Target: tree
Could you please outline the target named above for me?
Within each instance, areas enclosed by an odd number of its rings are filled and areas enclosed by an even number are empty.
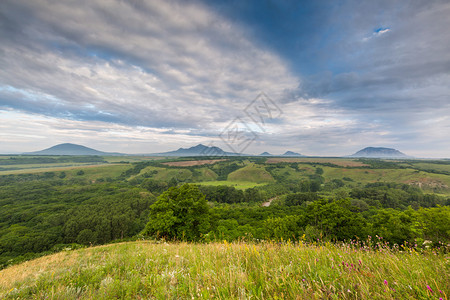
[[[80,231],[77,237],[77,242],[80,244],[88,245],[89,244],[95,243],[97,237],[96,233],[89,229],[84,229]]]
[[[208,206],[205,197],[196,185],[185,184],[180,187],[173,187],[159,196],[157,200],[150,208],[149,220],[142,234],[149,236],[163,237],[169,239],[176,239],[192,241],[199,240],[201,236],[209,231],[209,223]]]
[[[332,239],[343,240],[365,235],[364,229],[366,225],[364,220],[360,214],[354,213],[350,210],[351,206],[349,199],[341,199],[334,201],[329,201],[325,199],[320,199],[313,202],[308,205],[306,210],[307,214],[308,225],[312,225],[320,231],[327,237]]]
[[[319,175],[322,175],[324,172],[322,168],[318,167],[317,169],[316,167],[315,173]]]

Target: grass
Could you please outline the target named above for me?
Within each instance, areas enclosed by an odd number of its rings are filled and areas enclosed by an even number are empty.
[[[149,156],[103,156],[104,160],[110,163],[126,162],[130,162],[130,163],[134,162],[151,161],[156,160],[160,160],[165,159],[165,157]]]
[[[266,183],[273,182],[274,180],[271,174],[267,172],[263,166],[256,165],[252,163],[250,163],[244,167],[237,170],[229,174],[227,179],[230,181],[243,181],[259,183]]]
[[[449,258],[430,251],[424,254],[406,251],[402,252],[385,249],[378,251],[356,248],[346,245],[320,245],[261,243],[263,244],[233,243],[190,244],[186,243],[157,243],[141,241],[103,246],[59,253],[0,270],[0,298],[9,299],[21,298],[50,299],[209,299],[427,299],[447,299],[449,292]]]
[[[298,171],[297,171],[289,166],[285,166],[282,168],[277,168],[272,171],[272,173],[277,179],[277,176],[283,176],[285,179],[290,180],[294,180],[309,179],[308,175],[311,175],[315,173],[315,168],[311,166],[302,164],[298,164]]]
[[[412,165],[413,167],[425,170],[432,170],[441,171],[450,172],[450,164],[441,164],[431,163],[427,163],[423,162],[425,163],[412,163]]]
[[[192,166],[205,165],[214,164],[221,161],[225,161],[225,159],[214,159],[212,160],[205,159],[201,160],[191,160],[179,161],[165,162],[161,164],[171,166],[187,167]]]
[[[155,174],[152,178],[156,179],[157,180],[168,181],[173,178],[174,178],[181,181],[192,178],[192,174],[193,175],[191,171],[187,169],[160,169],[157,174]]]
[[[10,165],[0,166],[0,175],[19,174],[31,173],[50,172],[60,171],[89,166],[99,166],[103,164],[97,163],[76,163],[70,162],[68,163],[60,163],[38,164],[24,164]]]
[[[237,189],[243,190],[254,187],[263,185],[266,183],[259,183],[244,181],[233,181],[228,180],[224,181],[213,181],[197,182],[196,184],[202,185],[215,186],[225,185],[234,187]]]
[[[355,167],[368,166],[365,164],[360,162],[356,159],[340,158],[330,158],[308,157],[301,158],[285,157],[275,157],[273,158],[268,158],[266,162],[267,164],[274,163],[286,162],[291,163],[314,163],[323,164],[328,163],[344,167]]]
[[[352,178],[356,182],[362,183],[364,184],[374,182],[393,182],[420,185],[426,191],[431,191],[436,188],[442,192],[446,192],[450,193],[450,176],[441,174],[436,174],[410,169],[352,169],[340,168],[322,167],[324,171],[323,175],[327,181],[334,179],[341,179],[345,177]]]
[[[25,169],[4,171],[0,171],[0,175],[19,174],[27,174],[49,172],[61,172],[63,171],[69,175],[71,174],[74,176],[79,170],[83,170],[92,179],[96,179],[102,177],[112,177],[120,175],[124,171],[130,168],[130,165],[124,164],[84,164],[69,163],[65,164],[48,164],[48,166],[41,165],[27,166],[21,165]],[[10,167],[17,167],[15,165]]]

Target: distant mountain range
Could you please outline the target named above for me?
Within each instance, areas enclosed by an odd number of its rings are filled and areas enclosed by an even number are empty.
[[[128,155],[115,152],[104,152],[100,151],[80,145],[68,143],[64,143],[40,151],[24,153],[26,155],[96,155],[100,156],[123,155]],[[246,156],[248,155],[229,152],[227,152],[218,147],[212,146],[206,146],[202,144],[197,145],[189,148],[179,148],[178,150],[160,153],[144,154],[151,156],[181,156],[179,157],[188,156],[237,156],[241,155]],[[352,157],[383,158],[408,158],[409,156],[393,148],[373,147],[367,147],[349,156]],[[273,155],[268,152],[264,152],[258,155],[260,156],[276,156],[299,157],[305,157],[305,155],[287,150],[283,155]]]
[[[117,153],[103,152],[90,148],[80,145],[68,143],[63,143],[65,144],[60,144],[40,151],[24,153],[26,155],[96,155],[100,156],[111,155],[123,155],[125,154]]]
[[[302,154],[290,151],[286,151],[284,154],[280,155],[274,155],[268,152],[264,152],[258,155],[261,156],[281,156],[298,157],[304,157],[304,155],[302,155]]]
[[[351,155],[351,157],[358,157],[377,158],[408,158],[409,156],[397,150],[392,148],[376,147],[367,147]]]

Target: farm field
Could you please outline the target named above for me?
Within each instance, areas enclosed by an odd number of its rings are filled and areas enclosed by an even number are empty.
[[[385,249],[378,251],[347,245],[319,244],[315,245],[266,243],[258,244],[241,242],[200,244],[182,243],[160,243],[140,241],[116,244],[59,253],[16,265],[0,271],[0,298],[5,299],[27,298],[82,299],[141,298],[150,299],[210,299],[268,299],[321,299],[328,298],[353,299],[447,299],[449,292],[448,278],[449,260],[445,255],[430,251],[420,254],[415,250],[402,251]]]

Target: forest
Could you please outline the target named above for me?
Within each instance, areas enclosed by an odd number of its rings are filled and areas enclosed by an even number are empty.
[[[197,162],[210,158],[197,158],[146,160],[135,162],[111,162],[107,156],[86,159],[76,158],[70,162],[90,162],[94,165],[61,168],[43,172],[26,170],[0,176],[0,268],[53,252],[125,240],[156,239],[203,242],[244,240],[249,241],[338,241],[363,240],[379,238],[393,246],[407,243],[422,247],[441,247],[450,242],[450,197],[449,180],[450,161],[399,161],[356,159],[278,160],[256,157],[234,157],[202,164]],[[68,162],[64,157],[2,159],[3,165],[10,165],[13,160],[29,163],[52,163]],[[181,166],[173,163],[184,160],[188,162]]]

